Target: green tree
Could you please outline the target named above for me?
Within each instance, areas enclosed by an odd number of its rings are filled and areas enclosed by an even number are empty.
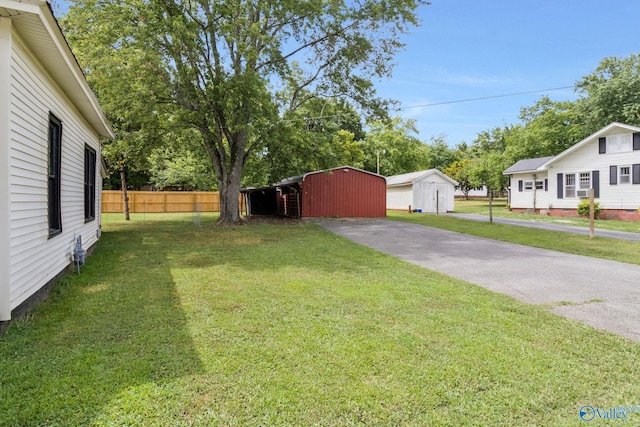
[[[520,118],[525,126],[521,128],[517,127],[505,128],[505,136],[509,144],[505,151],[507,156],[515,160],[556,155],[578,142],[586,136],[584,118],[580,115],[575,103],[569,101],[553,102],[545,95],[532,106],[521,109]]]
[[[277,122],[282,108],[296,109],[299,104],[297,98],[304,89],[329,97],[351,98],[372,111],[381,109],[384,103],[376,98],[371,78],[389,76],[393,56],[402,46],[398,36],[417,23],[415,8],[426,3],[422,0],[365,1],[361,2],[343,1],[328,2],[279,0],[252,1],[246,0],[153,1],[137,0],[74,0],[70,15],[78,9],[87,9],[83,26],[89,30],[82,34],[88,41],[104,31],[121,36],[113,45],[133,45],[161,56],[164,69],[159,75],[169,77],[167,100],[179,111],[182,120],[198,131],[214,170],[221,195],[220,222],[233,223],[239,221],[238,198],[243,170],[252,151],[261,151],[268,140],[279,132]],[[276,89],[288,85],[295,86],[287,103],[278,104]],[[112,16],[128,17],[129,23],[113,26]]]
[[[457,153],[449,147],[444,136],[441,135],[436,137],[432,137],[427,149],[428,157],[428,163],[427,167],[430,169],[434,168],[442,171],[458,160]]]
[[[350,165],[362,168],[364,155],[357,141],[364,137],[361,117],[352,106],[341,100],[315,98],[309,93],[307,101],[295,110],[286,113],[279,133],[267,140],[265,150],[253,154],[253,163],[246,168],[246,172],[254,177],[254,185],[262,185],[309,171],[326,169],[343,165]],[[262,170],[263,176],[254,173],[252,169],[257,167]]]
[[[507,146],[507,135],[509,130],[508,126],[504,128],[496,127],[490,130],[480,132],[474,141],[471,149],[477,157],[481,156],[486,153],[503,153]]]
[[[364,154],[364,169],[376,172],[379,165],[379,173],[386,176],[401,174],[425,169],[428,165],[427,146],[412,134],[418,134],[413,120],[405,120],[397,117],[387,121],[375,121],[371,123],[366,137],[362,142]]]
[[[216,181],[212,171],[211,164],[207,161],[203,146],[200,141],[198,132],[192,129],[177,128],[165,133],[161,146],[154,148],[148,156],[149,170],[149,182],[159,189],[164,190],[170,188],[186,191],[208,191],[217,190]]]
[[[586,133],[590,134],[613,122],[619,122],[640,127],[640,55],[634,54],[624,58],[610,57],[604,58],[594,72],[586,76],[576,84],[576,89],[582,96],[578,103],[581,113],[585,118]]]
[[[490,202],[490,222],[493,222],[493,218],[492,205],[493,195],[495,191],[503,191],[508,184],[508,177],[501,173],[509,166],[503,156],[499,153],[487,153],[473,160],[470,166],[469,178],[472,186],[477,187],[487,186]]]
[[[132,43],[120,35],[133,32],[138,16],[132,9],[124,9],[105,3],[102,9],[89,2],[83,2],[88,7],[72,6],[66,17],[61,20],[61,25],[78,61],[82,65],[87,79],[99,99],[116,135],[112,141],[105,141],[103,153],[110,168],[119,176],[111,181],[119,181],[123,192],[126,220],[130,219],[127,192],[127,181],[129,176],[146,176],[149,165],[148,156],[152,147],[159,145],[162,139],[162,123],[165,119],[166,111],[160,101],[168,96],[169,78],[161,57],[157,52]],[[100,24],[108,21],[108,26]]]
[[[470,199],[468,195],[471,190],[477,187],[473,181],[474,177],[472,176],[474,163],[471,159],[464,159],[456,161],[442,171],[444,173],[458,182],[457,188],[464,193],[466,200]]]

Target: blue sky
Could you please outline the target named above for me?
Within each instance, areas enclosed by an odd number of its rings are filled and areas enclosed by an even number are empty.
[[[403,40],[407,45],[405,51],[398,55],[392,79],[376,84],[379,96],[397,99],[402,107],[407,107],[569,86],[594,71],[602,59],[609,56],[624,57],[640,52],[640,1],[634,0],[533,0],[431,0],[433,4],[420,8],[422,24]],[[554,100],[575,100],[577,96],[572,89],[561,90],[428,107],[404,108],[397,115],[415,120],[421,141],[428,142],[432,136],[444,135],[452,147],[463,140],[471,144],[479,132],[508,124],[517,124],[520,108],[532,105],[545,94]]]

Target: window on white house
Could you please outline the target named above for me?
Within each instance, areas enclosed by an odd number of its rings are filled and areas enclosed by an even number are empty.
[[[628,166],[623,166],[619,167],[619,183],[622,184],[628,184],[631,182],[630,167]]]
[[[524,181],[524,190],[527,191],[531,191],[533,188],[533,182],[531,181]]]
[[[579,185],[579,189],[583,190],[587,190],[591,188],[590,179],[591,175],[590,172],[583,172],[579,174],[579,180],[580,178]]]
[[[84,202],[85,222],[90,221],[95,219],[96,183],[96,166],[97,154],[95,150],[85,145],[84,164],[85,169],[84,180]]]
[[[573,174],[566,174],[565,177],[565,198],[574,198],[576,195],[575,175]]]
[[[535,180],[535,186],[536,190],[544,190],[544,181],[537,180],[536,182]]]
[[[48,150],[48,210],[49,238],[62,233],[61,207],[61,181],[62,123],[55,115],[50,114],[49,121]]]
[[[607,153],[630,152],[633,148],[633,142],[631,133],[621,134],[611,135],[606,137],[607,143]]]

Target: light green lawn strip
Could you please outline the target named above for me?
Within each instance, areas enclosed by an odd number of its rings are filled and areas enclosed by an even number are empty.
[[[30,318],[12,325],[0,339],[0,424],[11,426],[50,425],[153,426],[262,425],[581,425],[578,410],[583,404],[606,406],[635,405],[640,394],[640,345],[549,313],[545,308],[528,305],[351,243],[312,224],[250,226],[229,228],[214,226],[215,217],[203,218],[203,227],[195,227],[188,216],[160,216],[155,220],[147,217],[124,225],[111,217],[99,246],[79,276],[68,275],[50,300],[41,305]]]
[[[493,200],[493,213],[494,217],[498,217],[559,224],[587,228],[590,226],[589,218],[576,216],[574,217],[566,217],[548,216],[537,214],[530,214],[516,213],[506,208],[507,200],[503,198]],[[489,199],[481,198],[468,200],[460,199],[455,199],[455,213],[477,214],[489,216]],[[640,223],[630,221],[608,220],[596,220],[595,225],[596,229],[630,232],[640,233]]]
[[[481,222],[457,218],[444,215],[416,214],[388,211],[387,219],[414,223],[481,237],[559,251],[562,252],[635,264],[640,264],[640,243],[636,242],[600,237],[589,238],[589,236],[563,232],[529,228],[504,224]]]

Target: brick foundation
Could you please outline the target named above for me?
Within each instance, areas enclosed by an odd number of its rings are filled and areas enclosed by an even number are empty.
[[[598,219],[609,220],[616,220],[640,222],[640,213],[634,209],[603,209],[598,216]],[[557,217],[578,217],[577,209],[550,208],[550,209],[535,209],[535,213],[533,209],[515,208],[511,210],[516,213],[524,213],[546,215]]]

